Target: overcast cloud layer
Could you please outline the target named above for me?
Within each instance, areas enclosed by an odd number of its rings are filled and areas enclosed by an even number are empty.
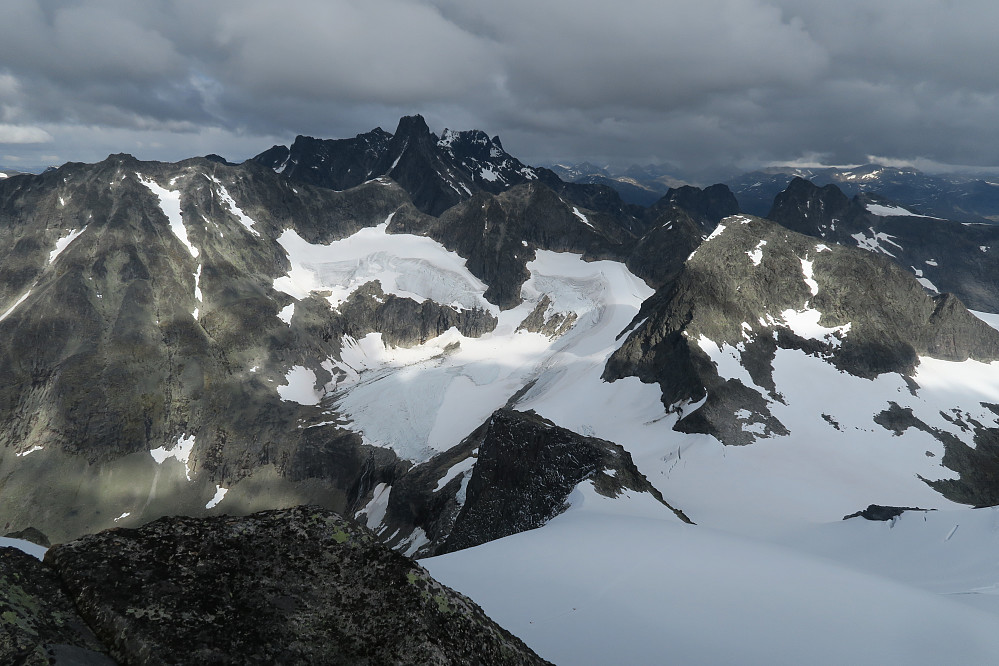
[[[130,152],[143,159],[174,160],[215,151],[237,161],[301,134],[323,137],[347,137],[380,126],[392,132],[400,116],[421,112],[434,130],[478,128],[501,136],[508,151],[530,162],[561,159],[619,163],[671,162],[681,169],[748,168],[767,163],[811,162],[840,164],[869,162],[999,166],[999,42],[999,4],[982,0],[839,0],[700,0],[696,3],[663,1],[475,0],[160,0],[19,0],[0,3],[0,165],[11,167],[101,159],[111,152]]]

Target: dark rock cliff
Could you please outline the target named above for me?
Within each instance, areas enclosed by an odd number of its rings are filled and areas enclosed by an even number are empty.
[[[578,484],[589,480],[600,493],[612,498],[626,492],[648,493],[683,521],[690,522],[682,512],[671,506],[635,466],[629,454],[621,446],[561,428],[534,413],[505,408],[497,411],[457,446],[416,467],[392,485],[382,530],[383,534],[397,533],[395,542],[402,542],[414,525],[424,532],[428,541],[416,553],[421,556],[436,555],[467,548],[544,525],[567,508],[568,497]]]

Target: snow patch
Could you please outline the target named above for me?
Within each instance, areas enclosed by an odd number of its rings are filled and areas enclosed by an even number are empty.
[[[726,225],[719,223],[716,227],[706,239],[707,242],[717,237],[723,233],[726,229]]]
[[[916,280],[926,289],[935,293],[939,293],[939,291],[932,282],[928,279],[924,277],[917,277]]]
[[[245,214],[242,210],[236,203],[222,183],[213,177],[212,180],[215,183],[219,197],[223,205],[229,208],[230,212],[235,216],[242,226],[255,236],[260,237],[260,233],[255,228],[255,221]],[[276,173],[281,173],[285,165],[283,164]]]
[[[157,464],[163,464],[168,458],[174,458],[185,466],[185,472],[187,480],[191,480],[190,458],[195,442],[195,435],[187,437],[181,435],[173,446],[168,451],[165,446],[150,450],[150,455]]]
[[[875,232],[873,228],[869,228],[871,235],[867,236],[862,232],[850,235],[857,243],[858,247],[873,252],[880,252],[889,256],[893,257],[896,256],[883,247],[880,243],[887,243],[893,245],[897,248],[902,249],[900,245],[891,240],[895,237],[882,232]]]
[[[423,528],[417,527],[411,535],[401,544],[396,548],[398,549],[403,546],[407,546],[403,554],[411,558],[419,549],[430,542]]]
[[[969,310],[973,315],[980,319],[993,328],[999,330],[999,314],[982,312],[979,311]]]
[[[595,228],[591,222],[588,219],[578,208],[574,206],[573,209],[573,214],[579,219],[586,225],[591,228]]]
[[[202,270],[202,265],[199,263],[195,272],[193,275],[195,283],[194,294],[195,299],[199,302],[203,302],[203,295],[200,286],[200,281]],[[197,307],[194,311],[194,318],[198,319],[198,310]]]
[[[14,310],[30,296],[32,290],[30,289],[25,293],[7,310],[2,314],[0,314],[0,322],[4,321],[8,316],[14,312]]]
[[[767,240],[760,240],[752,251],[747,251],[746,253],[751,260],[754,266],[759,266],[763,257],[763,252],[762,248],[767,244]]]
[[[786,309],[781,314],[782,318],[792,332],[803,338],[824,341],[835,347],[839,347],[843,338],[847,334],[851,327],[850,323],[835,327],[824,327],[818,323],[822,315],[820,311],[809,308],[800,310]]]
[[[317,381],[314,371],[303,366],[294,366],[285,374],[285,384],[275,388],[283,401],[295,402],[307,406],[319,404],[323,396],[315,388]]]
[[[933,219],[940,219],[930,216],[918,214],[900,206],[893,206],[870,203],[865,206],[869,212],[875,215],[882,216],[903,216],[924,218]]]
[[[145,186],[158,198],[161,210],[168,219],[171,231],[187,248],[193,258],[198,258],[199,250],[190,242],[182,217],[181,210],[180,192],[168,190],[162,187],[151,178],[147,178],[136,172],[139,181]]]
[[[476,449],[471,456],[457,463],[447,470],[443,477],[438,481],[433,492],[436,492],[442,489],[453,479],[459,475],[471,471],[474,467],[477,461],[476,455],[479,449]]]
[[[295,308],[295,304],[293,303],[284,307],[278,314],[278,318],[285,323],[290,326],[294,314]]]
[[[9,547],[18,549],[40,560],[44,558],[47,548],[26,540],[7,537],[0,537],[0,548]]]
[[[391,490],[391,485],[384,483],[378,483],[372,491],[372,499],[360,510],[355,515],[355,519],[360,517],[362,514],[366,515],[365,525],[370,529],[375,530],[381,525],[388,507]]]
[[[43,446],[36,445],[26,450],[16,454],[15,453],[16,457],[23,457],[38,451],[43,450]]]
[[[335,308],[365,283],[377,280],[384,292],[422,302],[428,299],[444,304],[456,302],[469,309],[478,307],[496,313],[498,309],[484,299],[485,285],[468,271],[465,260],[429,238],[407,234],[387,234],[390,217],[377,227],[364,229],[345,239],[325,245],[310,244],[292,230],[285,230],[277,240],[287,254],[292,267],[288,274],[274,280],[274,288],[300,301],[314,291],[330,290],[329,302]]]
[[[812,295],[817,295],[818,291],[818,284],[814,279],[813,262],[806,259],[800,259],[805,284],[808,286]]]
[[[216,490],[215,494],[211,500],[205,505],[205,509],[211,509],[218,505],[221,502],[228,491],[228,489],[224,488],[220,485],[216,485]]]
[[[741,353],[737,348],[727,344],[717,344],[702,334],[697,341],[698,346],[712,361],[715,365],[719,376],[724,379],[735,379],[741,382],[745,387],[755,387],[756,385],[748,371],[742,364]]]
[[[48,264],[52,264],[59,255],[78,237],[88,228],[85,225],[82,229],[70,231],[67,235],[62,237],[56,241],[55,248],[49,253]]]

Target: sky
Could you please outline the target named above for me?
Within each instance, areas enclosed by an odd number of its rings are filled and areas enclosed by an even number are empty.
[[[392,132],[401,116],[422,113],[433,131],[476,128],[501,137],[505,148],[525,162],[582,161],[616,165],[666,163],[679,174],[746,170],[768,164],[910,164],[933,172],[958,166],[999,167],[999,45],[999,3],[975,0],[700,0],[696,3],[667,0],[302,0],[4,0],[0,2],[0,166],[16,169],[99,159],[117,151],[166,162],[215,152],[237,162],[301,134],[325,138],[350,137],[378,126]]]

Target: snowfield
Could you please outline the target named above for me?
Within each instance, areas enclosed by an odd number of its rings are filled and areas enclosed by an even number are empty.
[[[458,443],[529,382],[537,382],[528,395],[559,394],[568,390],[586,368],[585,376],[598,375],[617,344],[615,337],[637,313],[642,301],[653,292],[615,261],[584,262],[576,255],[539,251],[536,259],[527,265],[532,277],[523,286],[524,304],[497,314],[499,324],[494,331],[479,338],[466,338],[453,330],[414,349],[387,349],[376,334],[369,334],[364,344],[354,344],[344,362],[358,371],[355,383],[336,387],[331,405],[352,420],[350,427],[362,433],[366,443],[394,448],[401,456],[420,462]],[[544,335],[517,329],[545,294],[550,300],[549,313],[573,313],[577,322],[567,334],[553,340]]]
[[[292,230],[285,230],[277,240],[287,254],[292,267],[288,274],[275,280],[273,288],[300,300],[314,291],[330,291],[329,301],[334,308],[346,300],[359,286],[378,279],[384,292],[422,302],[428,298],[438,303],[466,308],[478,307],[493,311],[498,310],[481,297],[487,287],[466,269],[465,260],[429,238],[405,234],[387,234],[390,217],[385,222],[375,227],[364,229],[346,239],[322,245],[308,243]]]
[[[943,446],[936,438],[914,427],[897,434],[873,421],[875,416],[898,405],[932,428],[947,432],[974,447],[973,436],[954,419],[999,427],[999,418],[981,402],[999,403],[999,364],[921,359],[913,391],[900,375],[888,374],[871,381],[840,372],[822,359],[794,350],[779,350],[773,363],[777,397],[755,384],[741,363],[741,350],[703,338],[696,342],[714,362],[722,379],[735,379],[764,396],[770,411],[789,431],[788,436],[768,435],[748,414],[738,415],[758,441],[746,447],[724,446],[713,437],[674,432],[675,421],[701,405],[677,404],[665,409],[659,387],[630,377],[609,384],[600,378],[607,360],[652,290],[619,263],[608,261],[583,262],[578,255],[540,251],[527,266],[531,276],[522,288],[523,304],[503,312],[483,300],[484,285],[468,272],[462,259],[426,237],[387,234],[387,222],[326,246],[310,245],[289,231],[280,237],[293,266],[290,274],[275,281],[275,286],[300,299],[316,288],[334,291],[333,306],[366,281],[378,279],[385,291],[414,298],[486,308],[498,318],[496,330],[479,338],[467,338],[453,330],[410,349],[387,347],[376,332],[360,340],[344,339],[342,357],[321,362],[337,379],[320,387],[313,372],[301,366],[290,368],[281,397],[342,414],[368,444],[393,448],[401,457],[420,463],[456,444],[519,392],[514,408],[533,411],[570,430],[622,444],[663,496],[699,524],[755,535],[796,525],[837,520],[872,503],[938,509],[959,509],[922,481],[956,478],[956,473],[942,466]],[[850,332],[850,324],[832,328],[819,325],[821,313],[807,307],[762,319],[760,325],[785,325],[799,335],[837,346]],[[551,301],[547,314],[572,314],[576,322],[566,333],[554,339],[517,328],[545,295]],[[811,262],[802,260],[802,280],[811,281]],[[753,335],[754,324],[744,323],[745,335]]]
[[[583,482],[572,495],[572,509],[541,528],[423,562],[435,577],[468,595],[544,657],[561,664],[659,663],[666,654],[679,663],[992,663],[999,652],[999,567],[996,512],[972,510],[944,499],[920,479],[955,478],[943,465],[940,441],[912,427],[897,435],[872,420],[894,403],[928,424],[973,444],[970,435],[946,417],[997,425],[997,416],[979,403],[999,401],[999,366],[971,361],[957,363],[921,358],[914,392],[899,375],[884,375],[872,381],[841,373],[822,359],[794,350],[777,350],[773,376],[783,403],[755,385],[741,364],[741,349],[698,340],[722,375],[759,390],[790,435],[768,437],[747,422],[760,439],[746,447],[727,447],[708,435],[685,435],[672,429],[678,419],[704,403],[663,406],[660,388],[629,378],[607,384],[599,375],[651,290],[620,264],[543,251],[528,266],[531,276],[521,292],[525,303],[504,313],[482,303],[482,288],[454,255],[422,238],[387,235],[382,226],[342,241],[336,265],[282,236],[302,282],[280,282],[297,298],[318,287],[333,290],[332,306],[369,279],[381,279],[385,291],[449,303],[460,290],[466,304],[489,308],[500,321],[495,331],[475,340],[451,331],[411,350],[386,347],[377,333],[346,342],[342,359],[325,362],[343,372],[322,403],[347,416],[368,443],[390,447],[416,463],[454,445],[524,387],[513,407],[532,411],[570,430],[620,443],[651,482],[698,525],[682,525],[669,510],[643,495],[608,500]],[[761,325],[786,325],[800,335],[838,345],[851,327],[823,328],[818,310],[784,311]],[[570,331],[554,339],[517,328],[545,294],[552,301],[547,314],[572,313],[577,317]],[[938,510],[905,515],[889,523],[841,519],[873,503]],[[364,510],[369,526],[378,529],[392,486],[383,486]],[[471,476],[475,459],[458,462],[440,481]],[[815,294],[810,262],[802,260],[802,278]],[[417,532],[407,552],[426,538]]]
[[[792,545],[766,542],[705,527],[685,525],[633,499],[611,500],[598,496],[584,481],[572,497],[572,508],[543,527],[459,552],[420,561],[436,579],[470,596],[493,618],[554,664],[578,665],[679,663],[684,664],[993,664],[999,651],[999,605],[988,610],[963,602],[967,586],[996,579],[996,511],[959,512],[975,518],[976,528],[965,542],[939,546],[948,516],[905,516],[899,522],[914,529],[896,532],[888,524],[857,520],[819,526],[810,533],[784,536]],[[962,573],[961,567],[969,564],[993,577]],[[929,582],[919,578],[922,571],[930,572]]]
[[[389,219],[329,244],[311,244],[290,229],[277,237],[291,268],[272,283],[282,295],[278,319],[295,330],[297,302],[318,291],[336,309],[362,286],[376,279],[385,293],[465,310],[479,308],[497,318],[497,328],[479,338],[464,337],[455,328],[412,348],[389,347],[378,333],[342,338],[339,357],[289,363],[273,386],[282,400],[309,406],[358,433],[366,444],[388,448],[417,465],[454,446],[503,406],[534,412],[569,430],[619,443],[665,499],[697,524],[687,525],[649,495],[629,491],[614,500],[600,495],[584,480],[570,496],[570,509],[540,528],[422,562],[436,579],[462,592],[544,657],[558,664],[827,664],[995,664],[999,641],[999,509],[971,509],[945,499],[922,480],[952,479],[940,441],[914,426],[895,433],[873,420],[889,409],[908,410],[925,425],[976,445],[961,422],[999,428],[999,417],[982,403],[999,403],[999,364],[922,358],[911,380],[889,373],[868,381],[839,371],[820,356],[779,348],[773,361],[774,392],[757,386],[742,362],[743,344],[720,344],[703,335],[690,341],[706,354],[722,379],[735,380],[760,393],[771,414],[790,434],[772,435],[748,408],[731,415],[756,441],[746,446],[725,446],[712,436],[674,431],[677,421],[707,402],[664,404],[660,387],[632,377],[606,383],[600,376],[653,290],[619,262],[582,260],[579,255],[539,250],[528,264],[521,304],[504,312],[484,299],[486,285],[469,271],[464,259],[427,237],[388,233]],[[801,310],[784,310],[741,325],[747,341],[766,327],[786,326],[800,336],[836,347],[851,334],[851,326],[821,327],[821,313],[807,304]],[[191,255],[196,305],[201,305],[201,265],[180,216],[180,194],[139,176],[158,199],[173,232]],[[148,452],[156,464],[173,466],[191,481],[195,436],[184,435]],[[383,528],[392,487],[383,481],[356,516],[376,531]],[[841,519],[871,504],[923,508],[887,522]],[[434,492],[460,476],[459,505],[477,462],[476,452],[443,471]],[[545,299],[545,320],[569,323],[553,336],[520,328]],[[255,242],[260,232],[217,180],[217,197]],[[223,512],[235,502],[224,486],[217,484],[204,509]],[[887,253],[893,244],[890,235],[857,236],[861,246]],[[418,528],[397,549],[411,555],[429,541]],[[52,263],[86,228],[64,231],[50,257]],[[807,256],[798,275],[814,296],[819,288]],[[771,247],[760,241],[744,260],[760,266]],[[3,539],[38,556],[45,550]],[[0,316],[0,322],[28,297],[30,290]],[[999,315],[974,313],[996,327]],[[581,224],[591,224],[582,212],[572,209]]]

